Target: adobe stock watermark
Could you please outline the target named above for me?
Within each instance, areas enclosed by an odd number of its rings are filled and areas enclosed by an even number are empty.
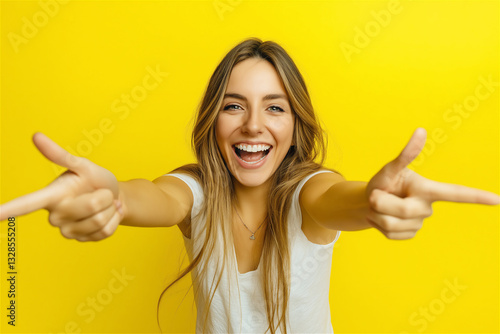
[[[136,278],[126,273],[125,268],[122,268],[120,272],[114,269],[111,270],[112,277],[108,282],[105,287],[101,289],[94,295],[87,297],[86,300],[77,305],[76,310],[76,314],[80,317],[79,319],[67,321],[64,325],[62,331],[56,333],[78,333],[82,332],[82,325],[91,323],[97,316],[101,312],[113,301],[115,295],[119,294]]]
[[[27,44],[38,35],[39,31],[49,24],[49,23],[59,12],[62,5],[66,5],[70,0],[40,0],[38,2],[40,9],[30,18],[23,16],[21,20],[22,24],[19,33],[13,32],[8,32],[7,37],[11,46],[16,54],[20,52],[20,47]]]
[[[318,274],[317,270],[326,265],[331,263],[333,254],[333,249],[329,247],[319,247],[314,250],[312,254],[299,259],[301,264],[297,267],[294,267],[290,276],[290,290],[296,290],[302,282],[308,281]],[[256,332],[261,329],[263,325],[267,325],[267,315],[265,312],[265,305],[263,293],[259,289],[255,289],[254,293],[259,295],[254,299],[260,301],[262,306],[261,310],[246,312],[242,312],[242,321],[246,328],[255,330]],[[335,243],[333,248],[338,248],[337,243]],[[302,254],[297,254],[295,256],[299,256]]]
[[[355,25],[354,30],[355,34],[352,43],[341,42],[339,46],[344,57],[348,63],[352,63],[352,58],[354,54],[360,54],[362,50],[369,46],[373,39],[380,35],[383,30],[388,27],[391,22],[393,17],[401,13],[403,8],[399,0],[389,0],[387,4],[386,9],[382,9],[378,11],[373,10],[369,12],[373,20],[368,21],[361,28]]]
[[[438,145],[446,142],[449,138],[449,134],[458,130],[462,125],[464,120],[469,118],[475,112],[479,109],[481,103],[490,98],[497,89],[499,82],[493,80],[493,74],[486,76],[480,75],[478,78],[478,83],[474,89],[474,92],[466,96],[460,103],[454,103],[452,107],[447,108],[443,113],[442,118],[445,123],[445,126],[437,127],[428,131],[428,136],[425,144],[420,154],[412,161],[411,166],[419,166],[430,156],[435,152]]]
[[[221,21],[223,21],[226,12],[232,12],[236,7],[240,5],[243,0],[214,0],[212,3],[214,9],[218,16]]]
[[[290,285],[291,285],[290,289],[296,289],[299,284],[303,281],[310,279],[316,272],[324,263],[331,263],[332,259],[332,249],[329,247],[321,247],[315,249],[312,255],[308,256],[301,260],[301,265],[292,272]]]
[[[81,132],[84,139],[80,140],[74,147],[66,146],[65,149],[74,156],[87,157],[91,154],[95,148],[101,145],[106,135],[111,134],[116,128],[116,123],[124,120],[128,118],[133,110],[137,109],[143,101],[147,98],[149,94],[160,86],[169,73],[163,71],[158,64],[154,68],[148,65],[145,69],[146,73],[142,79],[141,83],[131,88],[129,92],[120,94],[120,97],[113,100],[110,106],[111,111],[115,117],[102,117],[92,129],[83,129]],[[53,163],[54,172],[59,175],[66,169]],[[78,161],[69,161],[74,164]]]
[[[467,286],[459,283],[456,276],[452,281],[445,279],[444,282],[445,287],[440,290],[439,296],[424,305],[419,307],[417,311],[413,312],[408,319],[410,325],[414,327],[417,332],[423,332],[428,328],[429,324],[435,321],[439,316],[445,312],[447,305],[448,305],[456,301],[459,296],[467,289]],[[401,334],[408,333],[402,330]]]
[[[265,312],[265,303],[263,297],[260,299],[258,299],[261,306],[263,306],[255,310],[242,312],[242,324],[244,324],[246,329],[256,332],[264,325],[267,325],[267,315]]]

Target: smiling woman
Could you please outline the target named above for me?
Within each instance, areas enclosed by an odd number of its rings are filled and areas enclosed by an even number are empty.
[[[330,278],[333,248],[341,232],[375,228],[388,238],[397,240],[413,238],[425,219],[432,214],[432,202],[448,201],[498,205],[500,197],[487,191],[429,180],[406,168],[425,147],[426,130],[418,128],[399,155],[387,164],[367,182],[346,180],[336,171],[323,166],[326,149],[324,133],[318,121],[302,76],[291,58],[279,44],[250,37],[231,49],[214,71],[200,105],[192,135],[192,143],[198,163],[182,166],[153,180],[135,179],[123,182],[117,180],[113,173],[85,158],[72,155],[41,133],[35,133],[32,140],[45,158],[68,169],[45,188],[5,203],[0,208],[0,220],[26,214],[43,208],[49,211],[49,223],[59,228],[64,237],[81,241],[97,241],[111,236],[119,225],[147,227],[179,227],[191,262],[162,292],[158,305],[165,291],[191,272],[197,310],[196,332],[201,333],[333,333],[329,301]]]
[[[213,74],[201,105],[192,138],[199,164],[181,167],[164,176],[181,178],[187,184],[186,191],[192,192],[193,208],[188,223],[180,226],[190,229],[190,236],[184,238],[192,263],[178,278],[192,270],[196,300],[198,308],[197,332],[277,332],[280,326],[282,331],[303,332],[333,332],[326,290],[331,259],[323,258],[321,265],[322,270],[308,280],[291,281],[306,256],[313,258],[316,248],[325,246],[308,241],[326,230],[307,219],[301,219],[298,195],[305,181],[317,173],[329,172],[337,176],[336,183],[344,178],[314,161],[325,156],[324,132],[319,125],[301,75],[290,57],[277,43],[251,38],[234,47],[226,56]],[[310,283],[324,289],[308,299],[303,299]],[[310,309],[304,311],[301,305],[305,302],[323,306],[320,310]],[[334,242],[333,238],[326,245],[331,252]],[[334,231],[337,238],[341,232]]]

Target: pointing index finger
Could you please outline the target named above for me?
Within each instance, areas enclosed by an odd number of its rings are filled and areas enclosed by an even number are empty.
[[[34,192],[14,199],[0,206],[0,221],[7,219],[9,217],[19,216],[23,215],[42,209],[46,208],[49,204],[53,202],[53,199],[56,194],[56,188],[49,186]]]
[[[479,189],[456,184],[444,183],[427,179],[423,186],[428,197],[432,202],[437,201],[446,201],[470,203],[492,205],[496,205],[500,204],[500,196],[491,192]]]

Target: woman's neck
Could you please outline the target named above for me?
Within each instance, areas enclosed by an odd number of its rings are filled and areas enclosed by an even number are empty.
[[[236,203],[233,204],[237,209],[240,215],[245,217],[249,221],[261,221],[265,217],[267,209],[267,204],[269,189],[269,179],[267,182],[259,186],[251,187],[244,186],[237,182],[234,183],[236,198]]]

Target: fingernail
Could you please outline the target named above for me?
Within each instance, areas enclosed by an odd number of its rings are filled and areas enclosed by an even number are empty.
[[[122,204],[120,200],[115,200],[115,205],[118,212],[122,215],[123,215]]]

